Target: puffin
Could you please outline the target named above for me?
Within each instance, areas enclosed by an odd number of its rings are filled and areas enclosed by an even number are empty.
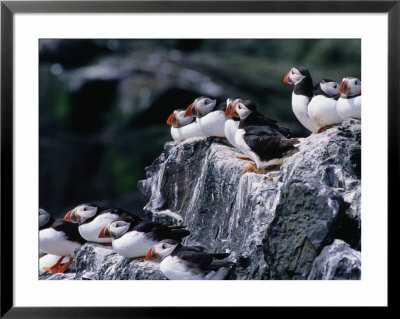
[[[338,114],[343,120],[347,118],[352,118],[361,119],[361,82],[358,78],[352,77],[347,77],[342,80],[339,89],[341,95],[336,106]]]
[[[128,258],[139,259],[143,259],[150,248],[159,242],[164,239],[173,239],[180,242],[184,236],[185,237],[191,233],[187,230],[178,228],[172,228],[155,222],[147,221],[143,221],[136,224],[121,220],[117,220],[103,227],[98,234],[98,238],[105,238],[112,239],[112,248],[120,255]]]
[[[289,129],[279,126],[276,120],[270,119],[257,112],[256,105],[250,100],[237,99],[233,104],[228,115],[228,116],[240,118],[240,123],[237,131],[235,135],[235,141],[239,150],[255,162],[256,166],[249,164],[242,173],[243,174],[250,170],[260,173],[260,168],[265,168],[270,169],[282,164],[284,159],[296,151],[296,146],[299,142],[297,138],[286,138],[291,133]]]
[[[230,108],[231,108],[233,103],[237,98],[228,98],[226,102],[225,116],[226,118],[224,125],[224,133],[226,137],[232,146],[237,147],[235,140],[235,135],[240,123],[240,119],[231,117],[227,117],[230,112]]]
[[[196,122],[199,128],[206,136],[225,137],[225,133],[224,128],[226,119],[225,114],[226,104],[227,103],[223,102],[218,105],[216,99],[212,99],[208,97],[202,96],[195,99],[195,101],[188,106],[185,113],[185,117],[196,117]]]
[[[309,117],[308,109],[308,105],[313,95],[313,84],[312,79],[310,73],[307,68],[301,66],[293,67],[285,76],[283,82],[287,84],[294,84],[294,88],[292,94],[292,109],[295,115],[301,124],[311,132],[315,132],[318,128],[312,121]]]
[[[322,79],[314,88],[314,95],[308,106],[309,117],[318,128],[314,133],[320,133],[324,127],[335,124],[339,124],[342,122],[342,118],[338,114],[336,108],[338,99],[340,95],[339,90],[339,84],[332,80],[326,79]]]
[[[168,279],[173,280],[221,280],[225,278],[230,268],[235,263],[228,261],[222,261],[230,255],[229,253],[209,253],[203,246],[182,246],[178,241],[171,239],[166,239],[155,245],[146,253],[146,260],[154,260],[161,259],[160,270]]]
[[[99,232],[103,227],[116,220],[119,219],[129,220],[133,225],[143,220],[142,218],[119,208],[102,209],[95,204],[81,204],[70,211],[65,215],[64,220],[71,221],[79,224],[79,232],[84,239],[91,242],[100,243],[106,246],[111,246],[112,238],[99,238],[98,236]]]
[[[176,141],[182,140],[194,137],[206,137],[208,136],[201,131],[193,117],[185,117],[185,109],[178,109],[173,111],[171,115],[168,117],[167,124],[171,125],[171,134],[172,138]]]
[[[60,256],[60,257],[54,265],[50,267],[44,267],[43,270],[56,273],[63,273],[72,262],[75,255],[74,251],[82,246],[86,241],[81,236],[78,230],[78,225],[61,219],[56,219],[49,214],[46,210],[39,208],[39,247],[40,251],[53,255]],[[70,259],[64,265],[60,264],[67,255]]]

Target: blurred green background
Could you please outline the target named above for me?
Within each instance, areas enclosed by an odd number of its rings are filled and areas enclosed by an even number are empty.
[[[361,40],[343,39],[203,39],[127,40],[111,39],[79,40],[41,39],[40,43],[39,106],[39,200],[40,206],[57,216],[61,216],[74,206],[84,202],[95,202],[106,206],[123,208],[139,214],[144,204],[137,190],[137,181],[146,177],[144,169],[162,152],[164,143],[171,140],[166,118],[175,108],[186,108],[196,96],[205,95],[224,100],[229,96],[253,99],[264,115],[278,120],[283,125],[292,129],[294,136],[307,136],[308,132],[299,124],[291,110],[291,94],[293,87],[283,83],[283,77],[292,66],[304,65],[310,70],[314,84],[324,77],[340,82],[344,76],[355,76],[361,79]]]

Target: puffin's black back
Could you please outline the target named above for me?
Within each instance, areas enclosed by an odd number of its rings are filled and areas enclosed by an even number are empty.
[[[83,244],[87,241],[86,240],[82,238],[80,234],[78,229],[79,225],[75,223],[68,222],[61,219],[56,219],[58,220],[55,220],[51,227],[57,231],[61,231],[64,232],[69,240]]]
[[[149,221],[142,221],[135,225],[130,225],[129,231],[135,230],[135,231],[148,233],[151,234],[152,238],[157,241],[160,241],[164,239],[173,239],[179,242],[185,237],[191,233],[187,230],[183,229],[172,229],[167,226],[157,223]]]

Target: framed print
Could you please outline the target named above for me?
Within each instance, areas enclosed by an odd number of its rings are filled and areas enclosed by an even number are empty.
[[[170,317],[185,315],[194,307],[205,313],[213,306],[218,314],[228,307],[388,306],[388,221],[398,169],[398,138],[399,12],[399,1],[89,1],[3,1],[1,5],[1,152],[1,315],[7,317],[53,317],[60,310],[63,316]],[[39,209],[39,226],[37,220],[35,209]]]

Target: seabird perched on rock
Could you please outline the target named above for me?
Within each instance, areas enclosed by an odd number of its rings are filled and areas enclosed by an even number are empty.
[[[112,239],[112,247],[117,253],[125,257],[138,259],[139,258],[144,258],[148,250],[163,239],[173,239],[179,241],[184,237],[190,234],[188,230],[176,228],[172,228],[158,223],[147,221],[143,221],[136,224],[131,223],[121,220],[117,220],[102,228],[98,234],[98,238],[105,238]]]
[[[64,220],[71,221],[79,224],[79,232],[84,239],[91,242],[106,244],[111,244],[112,240],[111,238],[99,238],[98,235],[100,230],[105,226],[118,219],[129,220],[133,224],[137,223],[143,220],[141,217],[132,214],[124,210],[118,208],[102,209],[95,204],[82,204],[69,211],[64,218]]]
[[[342,122],[342,118],[338,114],[336,109],[337,103],[339,96],[339,84],[332,80],[326,79],[322,79],[314,88],[314,95],[308,106],[309,117],[318,128],[314,133],[320,133],[323,128],[331,125],[338,124]]]
[[[230,268],[235,263],[228,261],[222,261],[230,255],[229,253],[219,253],[215,254],[207,252],[206,248],[199,246],[183,246],[175,240],[168,239],[162,241],[147,251],[146,258],[148,260],[154,260],[161,259],[160,269],[167,278],[171,280],[221,280],[225,278]]]
[[[240,124],[235,136],[235,139],[238,149],[254,161],[257,167],[255,167],[251,163],[241,174],[245,173],[250,169],[260,174],[260,168],[272,168],[283,163],[284,158],[292,154],[296,149],[295,144],[298,144],[298,139],[294,138],[290,139],[286,138],[290,133],[289,129],[279,126],[276,120],[267,118],[257,112],[256,106],[252,101],[237,99],[233,104],[230,110],[229,116],[235,116],[240,118]]]
[[[285,75],[284,79],[284,83],[289,84],[294,84],[294,88],[292,94],[292,109],[295,115],[301,124],[311,132],[315,132],[319,128],[310,120],[308,110],[308,105],[312,97],[313,93],[313,86],[312,79],[310,73],[306,67],[300,66],[298,67],[294,67]]]
[[[350,118],[361,119],[361,82],[358,78],[352,77],[347,77],[343,79],[341,84],[339,88],[341,95],[338,101],[337,106],[337,112],[342,119]]]
[[[224,126],[224,133],[226,137],[232,146],[237,147],[235,140],[235,135],[239,126],[240,122],[240,119],[235,117],[227,117]],[[225,116],[230,113],[230,108],[232,107],[233,103],[237,98],[228,98],[226,103]]]
[[[171,135],[175,141],[183,140],[194,137],[207,137],[207,135],[202,132],[198,126],[196,122],[196,118],[190,117],[185,117],[185,109],[177,109],[170,115],[167,121],[167,124],[171,125]]]
[[[40,250],[46,253],[58,256],[60,257],[54,266],[48,267],[44,267],[43,270],[48,271],[52,271],[55,273],[63,273],[72,262],[75,255],[74,251],[82,246],[86,242],[79,233],[77,224],[62,220],[53,218],[48,212],[43,209],[39,209],[39,246]],[[66,264],[62,265],[62,260],[67,256],[69,256],[69,260]]]
[[[189,105],[185,112],[185,116],[190,117],[196,117],[196,122],[199,128],[202,132],[208,136],[222,137],[226,137],[225,134],[224,127],[226,119],[225,114],[226,104],[225,102],[217,104],[217,100],[202,96],[197,98],[194,102]]]

